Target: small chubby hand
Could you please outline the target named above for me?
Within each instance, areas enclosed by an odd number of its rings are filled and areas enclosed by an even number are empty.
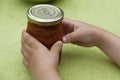
[[[103,31],[99,28],[92,25],[88,24],[84,22],[74,20],[68,19],[63,19],[62,23],[64,30],[63,42],[66,43],[71,43],[76,44],[80,46],[89,47],[96,46],[96,44],[94,43],[96,40],[97,39],[93,36],[97,35],[95,34],[100,32]]]
[[[23,31],[21,40],[21,44],[22,46],[21,51],[24,57],[23,59],[23,63],[25,66],[30,72],[35,79],[36,80],[48,80],[45,78],[50,77],[47,79],[52,80],[59,80],[59,76],[57,74],[57,70],[59,59],[59,54],[63,44],[61,41],[58,41],[52,46],[51,50],[49,50],[41,43],[25,31]],[[51,77],[55,75],[56,75],[55,77]]]

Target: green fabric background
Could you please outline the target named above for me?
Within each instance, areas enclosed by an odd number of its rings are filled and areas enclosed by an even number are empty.
[[[25,68],[22,63],[22,56],[20,50],[20,44],[21,34],[22,30],[26,28],[27,23],[26,12],[29,7],[38,3],[33,3],[27,2],[24,0],[0,0],[0,80],[32,80],[32,78],[28,71]],[[62,79],[63,80],[120,80],[120,68],[114,64],[112,60],[107,57],[104,53],[97,48],[96,47],[90,48],[81,47],[69,44],[65,45],[64,45],[63,49],[62,60],[58,71]],[[120,34],[120,0],[58,0],[50,4],[53,4],[63,9],[65,13],[65,17],[68,18],[84,21],[95,25],[107,30],[119,36]]]

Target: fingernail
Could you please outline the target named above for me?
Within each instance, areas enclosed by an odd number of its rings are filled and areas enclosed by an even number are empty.
[[[67,41],[67,40],[64,36],[63,38],[63,42],[66,43]]]
[[[60,41],[56,42],[60,45],[63,45],[62,41]]]

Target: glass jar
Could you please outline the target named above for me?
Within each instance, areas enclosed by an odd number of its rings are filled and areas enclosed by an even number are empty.
[[[63,32],[62,22],[64,14],[64,12],[59,8],[55,6],[46,4],[39,4],[41,5],[36,5],[30,8],[27,13],[28,21],[27,32],[30,34],[43,44],[50,50],[53,44],[58,41],[61,40],[62,40]]]

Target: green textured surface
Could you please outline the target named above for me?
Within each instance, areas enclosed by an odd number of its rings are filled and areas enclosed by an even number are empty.
[[[0,0],[0,80],[32,80],[31,76],[22,64],[22,56],[20,52],[20,42],[21,34],[22,30],[26,28],[26,25],[27,21],[26,14],[27,9],[31,6],[35,4],[27,2],[23,0]],[[105,54],[98,49],[94,47],[92,48],[88,48],[80,47],[69,44],[68,45],[64,45],[62,57],[62,61],[59,67],[59,73],[62,79],[63,80],[120,80],[120,68],[115,65]],[[65,17],[73,19],[75,19],[87,22],[96,25],[109,31],[117,35],[120,35],[120,1],[118,0],[58,0],[58,1],[51,3],[53,4],[60,7],[64,10],[65,14]]]

